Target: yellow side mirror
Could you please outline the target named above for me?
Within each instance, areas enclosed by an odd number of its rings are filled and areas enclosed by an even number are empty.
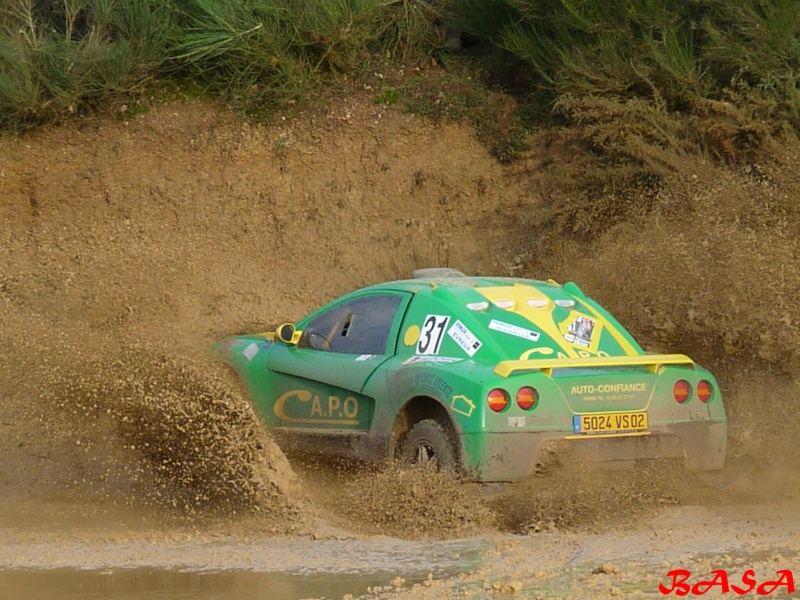
[[[299,337],[294,334],[298,333],[293,323],[285,323],[278,327],[275,332],[275,337],[282,342],[289,345],[296,344]]]

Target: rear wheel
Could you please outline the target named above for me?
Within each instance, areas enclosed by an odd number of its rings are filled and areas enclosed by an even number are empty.
[[[399,447],[399,458],[403,465],[415,467],[429,467],[441,471],[448,471],[455,472],[457,468],[457,459],[453,441],[447,429],[438,421],[431,419],[425,419],[415,424],[402,440]]]

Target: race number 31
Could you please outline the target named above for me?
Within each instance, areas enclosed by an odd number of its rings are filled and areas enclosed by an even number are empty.
[[[434,315],[429,315],[424,319],[416,349],[416,354],[421,355],[437,355],[439,351],[450,316]]]

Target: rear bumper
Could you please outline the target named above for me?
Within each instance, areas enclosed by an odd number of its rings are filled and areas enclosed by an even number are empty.
[[[725,462],[727,431],[726,422],[704,421],[653,427],[647,435],[612,437],[587,436],[575,439],[572,432],[526,432],[478,433],[462,435],[462,462],[468,475],[479,481],[510,481],[519,480],[533,474],[538,463],[551,453],[556,453],[561,460],[578,463],[585,462],[617,462],[656,459],[685,459],[686,469],[703,471],[721,469]]]

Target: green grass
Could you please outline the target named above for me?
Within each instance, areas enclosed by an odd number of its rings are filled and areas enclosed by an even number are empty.
[[[417,61],[435,51],[445,35],[438,6],[419,0],[10,0],[0,10],[0,126],[19,127],[54,119],[95,104],[114,94],[130,95],[152,80],[189,82],[222,95],[229,101],[249,111],[262,112],[285,102],[310,98],[341,77],[364,75],[376,60]]]
[[[389,106],[394,104],[398,102],[399,98],[398,92],[392,88],[387,88],[380,91],[375,98],[374,101],[377,104],[381,104]]]
[[[36,2],[32,0],[11,0],[0,11],[0,126],[20,126],[57,118],[66,113],[72,113],[109,95],[133,90],[154,73],[165,57],[170,28],[170,14],[166,4],[155,0],[131,0],[124,4],[106,0],[65,0],[61,2]]]
[[[678,106],[698,95],[717,94],[735,78],[746,77],[751,85],[796,74],[799,56],[800,4],[791,0],[744,0],[734,3],[721,0],[608,0],[602,3],[591,0],[453,0],[450,6],[453,21],[462,29],[523,61],[536,77],[536,85],[550,88],[557,93],[578,93],[656,96]]]

